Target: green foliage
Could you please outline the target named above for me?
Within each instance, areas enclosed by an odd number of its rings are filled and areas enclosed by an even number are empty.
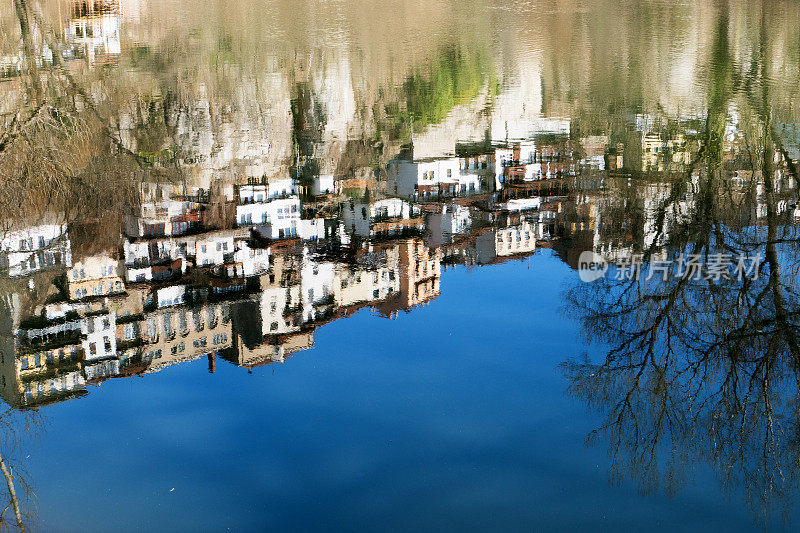
[[[442,51],[427,72],[418,71],[409,77],[403,86],[407,101],[407,112],[414,120],[414,129],[420,131],[427,125],[441,122],[454,107],[467,102],[476,97],[488,83],[495,91],[497,83],[490,83],[491,73],[490,61],[485,53],[476,53],[468,55],[452,50]]]

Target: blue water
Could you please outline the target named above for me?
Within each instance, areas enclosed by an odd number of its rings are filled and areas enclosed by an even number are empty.
[[[29,472],[36,483],[41,530],[182,530],[438,530],[732,530],[758,528],[761,524],[743,507],[741,495],[725,496],[708,470],[700,464],[677,496],[667,497],[662,490],[642,497],[628,478],[619,487],[609,483],[607,445],[602,439],[588,448],[584,438],[601,420],[568,395],[558,364],[585,351],[575,323],[559,316],[560,292],[578,276],[555,257],[539,254],[530,259],[477,269],[449,269],[442,273],[442,295],[426,306],[389,321],[366,310],[315,331],[315,348],[251,373],[220,360],[212,375],[205,360],[174,366],[150,375],[107,382],[86,397],[47,408],[45,434],[31,452]]]

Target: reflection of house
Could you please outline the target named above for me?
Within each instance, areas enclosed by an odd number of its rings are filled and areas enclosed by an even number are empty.
[[[436,247],[446,243],[452,242],[453,236],[465,233],[471,228],[472,221],[469,207],[459,205],[454,203],[446,204],[434,204],[431,209],[427,209],[425,215],[425,226],[428,231],[429,238],[428,245]]]
[[[314,196],[319,196],[327,194],[333,194],[335,191],[335,180],[333,175],[320,175],[314,177],[311,188],[311,194]]]
[[[270,337],[266,341],[255,344],[250,344],[240,335],[235,336],[234,349],[223,357],[238,366],[249,368],[275,363],[284,363],[285,357],[297,352],[314,348],[313,331],[288,334]]]
[[[340,204],[339,212],[346,232],[365,238],[374,237],[383,237],[405,235],[415,231],[421,231],[424,227],[423,220],[417,216],[417,210],[409,203],[398,198],[391,198],[372,202],[358,203],[351,201]]]
[[[116,358],[100,361],[99,361],[84,365],[83,371],[87,382],[93,382],[95,383],[103,381],[120,374],[120,360]]]
[[[248,236],[247,230],[226,230],[206,233],[197,236],[194,247],[195,261],[197,266],[212,266],[221,265],[227,262],[229,258],[232,258],[235,251],[235,241],[240,238],[244,238]],[[193,250],[189,247],[189,254]]]
[[[654,244],[659,247],[665,244],[676,227],[687,222],[695,206],[694,194],[698,186],[696,175],[691,181],[682,185],[687,189],[676,198],[672,197],[674,185],[664,183],[652,184],[645,186],[642,192],[644,201],[644,226],[643,230],[644,238],[643,246],[647,248]]]
[[[110,358],[116,356],[116,313],[101,313],[88,315],[81,320],[82,346],[85,360],[94,360]]]
[[[542,226],[539,222],[522,219],[515,224],[500,228],[496,228],[483,232],[478,238],[476,243],[477,249],[477,259],[479,264],[487,264],[495,262],[502,258],[533,253],[536,249],[537,240],[544,237]]]
[[[624,163],[630,166],[633,171],[655,171],[662,172],[672,167],[683,167],[691,162],[691,154],[685,138],[682,134],[678,134],[673,138],[666,138],[659,133],[636,131],[630,133],[624,148]]]
[[[0,394],[9,405],[16,408],[28,408],[69,398],[85,393],[85,382],[80,372],[79,361],[82,357],[82,351],[79,320],[62,318],[57,320],[48,320],[43,316],[21,320],[20,299],[17,294],[3,294],[0,298]]]
[[[259,225],[259,231],[265,238],[276,239],[299,237],[300,213],[300,200],[296,195],[288,198],[271,199],[267,201],[239,204],[236,209],[236,219],[239,226]]]
[[[205,212],[194,202],[175,200],[164,200],[157,202],[142,203],[139,213],[125,217],[125,230],[127,235],[135,238],[144,237],[149,238],[175,236],[183,235],[195,231],[201,227],[205,219]]]
[[[436,298],[440,294],[441,260],[441,250],[429,248],[420,238],[403,239],[397,243],[399,255],[400,292],[375,306],[383,315],[392,316],[399,310],[407,310]]]
[[[73,0],[71,8],[71,20],[65,33],[67,42],[82,48],[90,60],[94,60],[95,56],[102,55],[117,55],[121,53],[120,28],[120,11],[119,0]]]
[[[233,340],[233,333],[228,311],[227,304],[209,304],[193,308],[182,307],[161,309],[147,314],[141,321],[140,330],[143,347],[141,349],[143,360],[149,363],[147,372],[157,371],[167,366],[184,361],[195,359],[207,354],[230,348]]]
[[[576,175],[576,166],[571,148],[565,143],[559,143],[551,145],[537,145],[532,142],[520,142],[505,148],[496,149],[497,168],[497,180],[503,184],[529,182],[553,179],[559,179]]]
[[[50,364],[39,369],[21,370],[18,365],[16,369],[3,363],[0,378],[0,393],[5,401],[14,408],[34,408],[51,403],[63,401],[86,394],[86,381],[78,364],[71,362],[59,364]]]
[[[267,202],[276,199],[285,198],[294,195],[298,192],[293,179],[289,178],[263,180],[259,182],[253,181],[245,185],[239,186],[237,190],[239,198],[239,204],[244,205]]]
[[[596,170],[605,170],[606,164],[606,154],[609,142],[609,136],[589,136],[581,139],[580,141],[583,151],[583,156],[580,161],[580,165],[585,168],[590,168]],[[614,168],[617,168],[615,163]]]
[[[250,318],[254,321],[251,330],[259,332],[261,336],[282,334],[297,331],[301,324],[302,305],[300,272],[303,256],[291,247],[273,247],[272,252],[270,266],[267,273],[260,277],[261,292],[258,302],[258,310],[250,314]]]
[[[81,261],[76,262],[66,275],[67,291],[70,299],[78,300],[84,298],[117,294],[124,292],[125,288],[122,276],[123,267],[117,259],[105,253],[83,258]]]
[[[421,199],[442,196],[454,196],[476,194],[482,190],[481,180],[478,169],[487,169],[490,157],[484,155],[484,160],[477,158],[463,158],[453,157],[441,159],[419,160],[412,161],[403,159],[395,160],[389,165],[387,191],[392,194],[407,198],[417,198]]]
[[[269,270],[270,264],[270,249],[251,247],[249,243],[244,240],[237,240],[235,244],[236,249],[233,255],[233,261],[242,265],[243,275],[247,277],[264,274]]]
[[[400,247],[396,242],[390,245],[374,249],[365,260],[354,265],[344,264],[337,265],[333,288],[335,304],[339,307],[349,307],[362,303],[378,301],[399,293],[400,289],[400,266],[399,255]]]
[[[333,287],[335,266],[332,262],[315,260],[308,255],[305,249],[301,270],[301,283],[302,315],[304,322],[311,322],[326,315],[331,309],[333,302]]]
[[[132,242],[125,240],[123,244],[125,268],[128,282],[160,281],[175,278],[186,273],[187,267],[187,259],[190,255],[189,245],[191,244],[191,255],[194,255],[194,247],[195,237],[180,239],[156,239],[148,241]]]
[[[72,262],[70,242],[67,236],[67,229],[65,225],[57,225],[53,224],[31,227],[16,231],[6,232],[0,242],[0,269],[8,271],[10,277],[25,276],[47,268],[70,267]]]

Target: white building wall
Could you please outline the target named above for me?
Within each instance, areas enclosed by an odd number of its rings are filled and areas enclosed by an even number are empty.
[[[82,345],[86,360],[93,360],[113,357],[116,353],[116,313],[111,313],[94,316],[86,317],[81,321],[81,331],[83,338]]]

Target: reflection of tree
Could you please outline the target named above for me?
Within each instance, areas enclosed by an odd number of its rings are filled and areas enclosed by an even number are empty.
[[[0,415],[0,472],[4,477],[7,503],[0,501],[0,505],[5,503],[0,513],[0,529],[25,531],[26,525],[35,521],[35,496],[32,481],[24,468],[24,460],[28,456],[25,450],[25,444],[36,438],[43,428],[44,419],[38,411],[21,411],[9,409]]]
[[[795,275],[799,238],[777,210],[783,166],[795,173],[771,127],[768,73],[759,68],[756,79],[735,70],[727,48],[727,20],[719,25],[710,71],[709,106],[700,152],[684,177],[666,185],[672,188],[653,215],[656,234],[664,233],[664,217],[679,199],[681,188],[690,177],[697,177],[697,193],[687,219],[665,239],[667,256],[673,260],[668,277],[612,280],[578,286],[567,292],[566,311],[580,320],[587,337],[610,346],[603,361],[570,361],[563,365],[571,394],[600,411],[605,423],[591,434],[590,441],[602,435],[609,439],[612,480],[619,481],[626,470],[644,492],[662,485],[671,493],[684,484],[690,465],[700,460],[711,464],[723,487],[732,490],[743,487],[749,504],[758,512],[767,513],[776,505],[788,505],[800,473],[800,300]],[[752,256],[758,252],[764,259],[761,275],[753,279],[712,279],[683,276],[675,260],[679,253],[699,254],[705,262],[715,253]],[[752,184],[734,187],[726,178],[723,151],[726,113],[738,84],[746,88],[738,101],[745,156],[753,171]],[[744,223],[738,214],[742,206],[757,202],[765,204],[765,214],[759,224]],[[646,268],[653,265],[658,239],[644,253]]]
[[[64,48],[63,37],[48,25],[36,0],[14,0],[15,13],[20,27],[27,87],[22,103],[6,121],[0,135],[0,169],[4,190],[0,203],[0,230],[28,219],[41,219],[45,212],[71,221],[79,214],[86,219],[99,218],[118,214],[122,202],[136,200],[136,183],[141,177],[141,168],[150,164],[144,156],[133,153],[125,147],[110,118],[98,108],[99,97],[88,93],[63,62],[59,51]],[[52,51],[52,64],[41,63],[45,47]]]

